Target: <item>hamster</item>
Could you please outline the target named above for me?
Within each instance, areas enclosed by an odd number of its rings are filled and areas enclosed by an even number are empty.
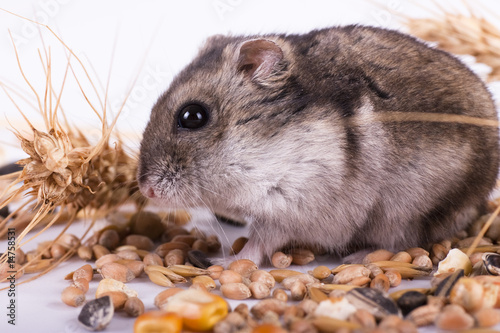
[[[154,106],[141,143],[138,179],[141,192],[161,206],[172,209],[202,207],[222,215],[239,217],[250,223],[249,241],[239,255],[261,265],[277,250],[287,246],[310,246],[344,256],[366,249],[384,248],[395,251],[439,241],[465,228],[484,211],[487,197],[495,185],[498,167],[498,131],[496,126],[477,125],[474,120],[496,121],[497,117],[493,101],[483,82],[457,59],[443,51],[432,48],[412,37],[398,32],[379,28],[351,25],[317,30],[304,34],[271,34],[259,36],[216,36],[209,38],[192,62],[176,76],[170,86]],[[446,121],[446,115],[455,116],[458,121]]]

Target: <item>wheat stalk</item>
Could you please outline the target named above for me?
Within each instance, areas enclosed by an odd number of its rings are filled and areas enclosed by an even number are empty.
[[[414,18],[407,16],[402,18],[404,23],[408,28],[410,33],[424,40],[437,43],[438,47],[451,53],[461,55],[471,55],[475,57],[479,63],[483,63],[491,67],[492,71],[489,75],[488,80],[493,81],[500,80],[500,32],[499,28],[491,23],[485,18],[474,12],[466,2],[468,9],[468,14],[453,13],[441,7],[439,13],[434,13],[434,17],[428,18]]]
[[[104,104],[99,96],[102,112],[98,111],[88,98],[73,69],[71,57],[75,59],[80,67],[85,73],[87,79],[97,93],[95,86],[84,65],[74,53],[49,27],[45,26],[57,39],[69,53],[60,91],[56,91],[53,85],[51,52],[44,49],[45,59],[39,51],[45,75],[45,84],[42,95],[32,85],[23,71],[17,50],[13,42],[17,61],[21,74],[35,97],[37,109],[42,116],[45,125],[44,129],[35,128],[13,97],[13,93],[23,95],[0,81],[0,86],[15,106],[28,125],[30,130],[24,134],[16,129],[12,129],[19,141],[22,150],[29,156],[17,162],[23,169],[21,171],[0,177],[0,181],[11,181],[0,195],[0,209],[22,197],[25,202],[0,223],[0,237],[5,236],[9,228],[22,229],[21,233],[17,236],[17,249],[33,239],[59,221],[65,222],[66,226],[59,236],[43,248],[19,270],[35,265],[45,250],[49,249],[76,219],[80,212],[85,212],[93,221],[80,239],[84,238],[98,217],[106,214],[126,202],[132,201],[141,206],[145,203],[144,198],[139,194],[136,179],[137,157],[127,153],[120,140],[110,144],[112,131],[116,123],[117,117],[109,126],[106,115],[106,96]],[[82,132],[71,127],[66,119],[61,104],[61,98],[69,72],[71,72],[89,106],[102,123],[101,138],[93,145]],[[35,278],[45,273],[73,254],[79,244],[74,244],[62,258],[54,262]],[[44,224],[43,229],[27,240],[23,241],[29,232]],[[5,264],[8,258],[6,253],[0,257],[0,265]],[[66,121],[61,124],[60,117]]]

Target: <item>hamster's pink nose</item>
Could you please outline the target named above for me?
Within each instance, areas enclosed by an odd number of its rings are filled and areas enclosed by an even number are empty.
[[[146,197],[150,198],[151,199],[155,198],[156,197],[154,189],[151,187],[149,187],[145,192]]]

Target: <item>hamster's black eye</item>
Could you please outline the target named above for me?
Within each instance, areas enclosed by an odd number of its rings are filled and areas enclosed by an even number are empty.
[[[178,125],[180,128],[191,129],[198,129],[204,126],[208,121],[208,113],[207,109],[203,106],[198,104],[191,104],[184,107],[180,112],[178,116]]]

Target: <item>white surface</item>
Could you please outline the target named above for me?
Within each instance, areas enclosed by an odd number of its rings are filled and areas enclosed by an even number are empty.
[[[91,63],[105,87],[113,51],[115,47],[108,99],[114,114],[134,79],[138,78],[118,126],[128,137],[129,146],[136,150],[143,129],[148,119],[149,111],[157,97],[165,90],[173,76],[190,60],[206,37],[219,33],[249,34],[272,32],[301,32],[333,25],[355,23],[368,24],[399,29],[397,16],[367,1],[316,0],[307,2],[296,0],[254,0],[140,1],[124,0],[102,1],[54,0],[12,1],[0,0],[0,7],[50,25],[86,64]],[[6,309],[8,298],[5,291],[0,292],[0,332],[84,332],[75,322],[80,309],[69,308],[60,301],[60,293],[68,283],[63,280],[64,275],[83,264],[78,260],[71,260],[34,282],[17,287],[17,315],[15,328],[7,324]],[[44,78],[37,52],[42,47],[36,25],[0,11],[0,82],[21,88],[25,96],[32,96],[19,72],[7,29],[11,29],[24,70],[39,93],[43,91]],[[67,85],[62,102],[69,119],[92,136],[98,136],[99,123],[87,105],[74,82]],[[0,164],[23,157],[19,151],[8,144],[16,144],[8,129],[7,119],[18,128],[23,125],[17,110],[0,90]],[[418,1],[419,5],[400,0],[379,0],[381,4],[389,7],[394,11],[414,16],[426,16],[430,13],[423,8],[437,9],[433,0]],[[65,65],[65,50],[43,27],[41,31],[47,46],[51,46],[55,77],[55,86],[59,88]],[[154,296],[163,289],[145,281],[147,277],[132,281],[129,285],[138,291],[148,310],[152,309]],[[474,10],[489,9],[483,12],[496,22],[495,13],[500,13],[500,2],[493,0],[474,1]],[[131,332],[133,321],[117,314],[108,328],[107,332]],[[225,227],[226,245],[240,235],[241,229]],[[21,104],[32,122],[39,124],[40,118],[35,111]],[[55,228],[39,238],[31,247],[40,241],[53,238],[59,228]],[[336,260],[326,258],[311,265],[324,264],[334,268]],[[463,2],[439,1],[443,5],[463,8]],[[78,234],[82,229],[82,223],[75,225],[71,232]],[[87,295],[91,298],[97,286],[95,281]],[[405,285],[428,285],[426,280]],[[1,241],[0,252],[6,248],[6,243]],[[91,100],[96,103],[95,94],[89,93]],[[84,84],[85,92],[90,92],[88,84]],[[307,271],[308,267],[298,267],[295,269]]]

